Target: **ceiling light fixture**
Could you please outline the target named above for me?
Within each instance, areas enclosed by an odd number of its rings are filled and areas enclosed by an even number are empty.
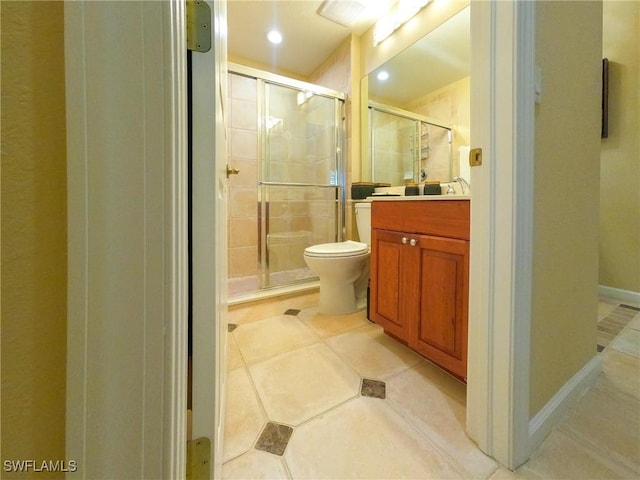
[[[387,71],[383,70],[377,73],[377,79],[381,81],[385,81],[389,78],[389,74]]]
[[[268,32],[267,37],[270,42],[274,44],[279,44],[282,42],[283,38],[281,33],[277,30],[272,30]]]
[[[399,0],[395,7],[391,12],[376,23],[373,36],[373,44],[376,46],[391,35],[397,29],[412,18],[432,0]]]

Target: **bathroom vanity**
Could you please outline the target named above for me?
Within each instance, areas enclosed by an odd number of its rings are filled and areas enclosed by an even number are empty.
[[[436,364],[462,379],[466,379],[469,272],[470,204],[468,197],[456,196],[423,196],[419,197],[392,197],[376,199],[372,202],[371,219],[371,272],[370,319],[381,326],[386,332]]]

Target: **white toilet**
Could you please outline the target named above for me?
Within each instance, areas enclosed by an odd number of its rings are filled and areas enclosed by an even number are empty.
[[[371,203],[364,202],[355,204],[357,229],[362,242],[349,241],[334,243],[328,243],[311,246],[304,250],[304,259],[307,265],[320,278],[320,290],[319,313],[329,315],[338,315],[351,313],[358,310],[366,300],[366,292],[369,274],[369,270],[371,215]]]

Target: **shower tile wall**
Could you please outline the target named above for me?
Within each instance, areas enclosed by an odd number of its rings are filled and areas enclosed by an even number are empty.
[[[229,125],[228,129],[229,147],[228,164],[239,169],[240,173],[229,178],[228,187],[229,199],[228,210],[228,250],[229,278],[257,276],[258,240],[257,205],[258,153],[256,102],[256,80],[236,75],[229,75]]]

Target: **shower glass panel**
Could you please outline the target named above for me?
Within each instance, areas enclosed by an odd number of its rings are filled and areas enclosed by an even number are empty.
[[[371,108],[371,147],[373,180],[377,182],[389,183],[393,185],[404,185],[406,181],[413,181],[414,179],[417,126],[416,121]]]
[[[334,98],[315,94],[293,87],[265,82],[258,82],[263,84],[263,107],[261,135],[262,159],[259,166],[259,261],[260,267],[259,288],[283,286],[317,277],[307,267],[303,258],[304,249],[312,244],[332,242],[342,239],[343,211],[343,177],[340,150],[342,114],[342,102]]]
[[[342,154],[344,95],[328,89],[239,65],[230,63],[228,111],[228,163],[240,172],[228,179],[229,205],[228,220],[229,242],[229,293],[231,299],[250,299],[265,288],[290,286],[318,279],[304,263],[303,252],[308,245],[342,240],[344,236],[345,173]]]
[[[411,112],[388,106],[377,105],[369,107],[370,143],[372,181],[387,183],[398,187],[409,182],[421,183],[426,180],[451,181],[452,163],[452,152],[451,145],[452,139],[451,128],[436,123]]]

